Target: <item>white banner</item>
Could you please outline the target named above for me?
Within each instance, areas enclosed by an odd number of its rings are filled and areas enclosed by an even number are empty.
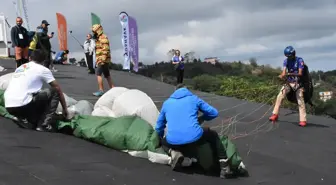
[[[28,17],[28,13],[27,4],[26,0],[16,0],[16,3],[14,0],[13,3],[15,5],[16,11],[17,16],[18,16],[22,17],[23,21],[23,26],[28,29],[29,32],[30,30],[30,29]]]
[[[25,21],[26,25],[26,27],[28,30],[29,31],[30,31],[29,20],[28,15],[27,2],[26,1],[28,0],[22,0],[22,7]]]
[[[126,70],[130,70],[130,50],[129,41],[130,37],[129,32],[129,26],[128,22],[129,22],[128,18],[128,14],[126,12],[122,12],[119,14],[119,18],[122,28],[122,39],[121,37],[123,48],[123,54],[124,58],[123,69]]]
[[[4,39],[4,31],[3,30],[4,28],[2,23],[0,23],[0,42],[6,41]],[[2,21],[1,19],[0,21]]]

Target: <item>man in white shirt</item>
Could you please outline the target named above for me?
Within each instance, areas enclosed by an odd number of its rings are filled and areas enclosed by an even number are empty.
[[[89,74],[95,74],[93,58],[95,57],[93,57],[95,50],[95,40],[93,39],[91,34],[88,34],[87,37],[86,41],[84,43],[83,47],[86,58],[88,68],[89,72]]]
[[[61,103],[63,111],[63,116],[67,117],[68,113],[66,103],[61,89],[50,70],[43,65],[45,57],[43,52],[38,49],[34,51],[30,57],[31,61],[28,63],[24,64],[17,68],[13,74],[12,79],[4,94],[5,107],[9,113],[17,118],[19,125],[32,125],[32,128],[38,131],[56,131],[55,120],[57,105]],[[50,85],[48,88],[42,89],[44,82]]]

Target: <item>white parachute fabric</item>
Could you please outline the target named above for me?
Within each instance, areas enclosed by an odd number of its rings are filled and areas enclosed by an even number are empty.
[[[145,93],[139,90],[135,89],[129,89],[122,87],[116,87],[111,89],[107,92],[101,97],[99,99],[96,103],[94,107],[94,111],[92,113],[93,116],[104,116],[115,117],[115,118],[123,116],[129,116],[134,115],[138,116],[143,119],[149,123],[154,127],[159,114],[159,112],[156,106],[150,97]]]
[[[68,108],[75,105],[77,102],[78,101],[68,96],[64,93],[63,93],[65,100],[66,104]],[[62,112],[63,109],[62,108],[61,103],[59,103],[57,108],[57,112]]]
[[[13,73],[10,73],[0,76],[0,89],[2,90],[6,90],[12,78]]]
[[[127,91],[128,91],[128,89],[124,87],[114,87],[108,91],[102,96],[98,99],[94,106],[94,109],[96,109],[100,107],[104,107],[111,108],[116,98],[120,95]]]
[[[162,154],[149,151],[150,150],[144,151],[131,151],[125,150],[122,152],[126,152],[130,155],[134,157],[137,157],[147,159],[152,162],[155,163],[168,165],[171,164],[171,157],[166,154]]]
[[[82,100],[78,101],[68,96],[64,93],[63,93],[67,106],[68,113],[69,113],[68,117],[70,120],[73,116],[78,115],[91,115],[93,110],[93,104],[86,100]],[[62,107],[60,102],[58,106],[56,112],[61,113],[62,113]]]
[[[114,88],[106,92],[103,96],[98,99],[94,106],[94,109],[92,113],[93,116],[113,117],[118,117],[111,111],[112,105],[113,105],[116,98],[123,93],[127,91],[128,91],[128,89],[123,87],[114,87]]]
[[[0,72],[3,72],[7,70],[7,69],[1,66],[0,67]]]
[[[93,110],[93,104],[86,100],[81,100],[77,102],[74,106],[75,114],[80,115],[91,115]]]

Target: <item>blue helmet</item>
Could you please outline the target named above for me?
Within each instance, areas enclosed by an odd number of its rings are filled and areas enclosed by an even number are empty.
[[[284,50],[284,54],[286,57],[295,56],[295,52],[296,53],[294,48],[291,46],[287,46]]]

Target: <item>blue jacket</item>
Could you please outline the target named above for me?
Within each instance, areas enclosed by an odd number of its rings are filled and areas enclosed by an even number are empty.
[[[218,116],[218,111],[207,103],[198,97],[194,95],[186,88],[180,88],[173,93],[163,104],[162,108],[157,121],[155,129],[159,136],[163,137],[165,128],[167,123],[166,141],[170,144],[175,145],[187,144],[199,140],[203,133],[203,130],[198,121],[198,111],[203,112],[203,120],[212,120]]]
[[[183,70],[184,69],[184,65],[183,60],[184,62],[184,57],[182,56],[173,56],[172,59],[173,62],[177,62],[180,64],[175,64],[179,66],[176,68]]]

